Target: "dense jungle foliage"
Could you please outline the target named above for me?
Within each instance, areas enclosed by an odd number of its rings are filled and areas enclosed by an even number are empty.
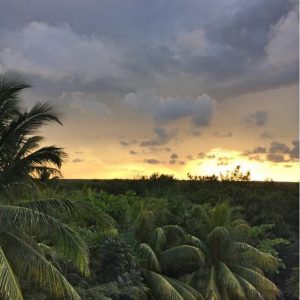
[[[124,299],[191,300],[199,299],[214,300],[298,299],[298,280],[299,276],[298,257],[298,207],[299,188],[297,183],[251,182],[249,173],[243,174],[239,167],[219,177],[213,176],[203,177],[188,175],[188,181],[176,180],[173,176],[156,174],[137,180],[60,180],[60,168],[66,155],[61,147],[40,145],[43,138],[36,135],[36,130],[49,122],[60,123],[59,116],[55,108],[48,104],[37,103],[29,110],[23,109],[19,93],[28,86],[17,76],[2,76],[0,82],[0,298],[6,300],[37,299],[42,300],[65,299],[106,299],[120,300]]]

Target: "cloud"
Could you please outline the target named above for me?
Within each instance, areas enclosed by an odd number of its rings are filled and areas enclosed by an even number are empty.
[[[74,79],[78,78],[84,82],[93,81],[100,78],[119,78],[122,72],[117,63],[120,59],[120,54],[117,47],[103,41],[92,35],[83,35],[75,33],[67,23],[58,26],[54,26],[43,22],[32,21],[20,31],[6,31],[2,34],[2,38],[0,52],[0,71],[13,70],[25,73],[38,75],[44,78],[53,80],[70,79]]]
[[[82,162],[85,160],[78,158],[76,158],[72,160],[73,163],[77,163]]]
[[[251,159],[262,161],[262,157],[254,154],[266,154],[266,159],[270,161],[278,163],[283,162],[290,162],[297,161],[299,157],[299,140],[295,140],[291,142],[293,146],[290,148],[287,144],[275,141],[274,141],[270,144],[268,148],[260,146],[258,146],[250,150],[246,150],[243,155],[247,156]]]
[[[292,160],[293,159],[297,159],[295,160],[299,159],[299,140],[294,140],[293,142],[292,140],[293,147],[290,151],[289,153]]]
[[[57,99],[65,105],[73,109],[82,113],[95,113],[98,115],[107,115],[111,113],[111,110],[109,106],[103,103],[99,100],[98,96],[91,94],[79,92],[75,92],[67,93],[63,92],[61,96]]]
[[[197,137],[202,135],[201,131],[197,130],[192,130],[191,134],[193,135],[191,136]]]
[[[286,154],[290,152],[290,150],[288,146],[286,144],[275,141],[273,142],[272,142],[269,149],[269,153],[274,154],[281,153]]]
[[[265,111],[258,111],[250,115],[244,119],[248,124],[252,124],[258,126],[263,126],[267,123],[268,117],[268,113]]]
[[[120,143],[121,145],[126,147],[127,146],[133,145],[138,143],[137,142],[136,140],[132,140],[128,141],[121,140]]]
[[[266,139],[273,139],[273,135],[267,131],[264,131],[260,136],[261,138]]]
[[[206,55],[209,49],[209,43],[206,37],[205,31],[202,29],[196,29],[198,30],[188,31],[182,32],[177,35],[176,39],[176,43],[179,48],[178,50],[180,54],[180,52],[184,52],[190,55],[196,56],[199,55]]]
[[[282,67],[295,67],[298,65],[299,61],[298,51],[295,50],[299,48],[299,27],[298,29],[299,21],[298,10],[295,5],[295,9],[291,10],[285,15],[279,19],[279,20],[275,25],[271,26],[269,41],[265,49],[268,63],[273,67],[277,68]]]
[[[166,123],[185,118],[189,118],[194,126],[200,127],[203,126],[208,126],[211,120],[213,112],[214,100],[207,95],[198,96],[195,100],[190,98],[178,97],[167,97],[165,98],[156,94],[152,89],[128,94],[124,97],[124,102],[128,105],[141,112],[151,113],[156,121],[160,123]]]
[[[232,132],[223,133],[219,132],[216,132],[215,131],[214,136],[224,138],[232,137]]]
[[[277,163],[286,162],[286,161],[283,155],[279,154],[270,153],[267,155],[267,159],[270,161]]]
[[[174,153],[169,157],[172,159],[177,159],[178,157],[179,156],[175,153]]]
[[[136,155],[138,153],[136,151],[132,150],[130,152],[131,155]]]
[[[160,164],[161,162],[159,160],[155,159],[145,159],[144,162],[150,164],[157,165],[155,164]]]
[[[141,141],[140,144],[141,147],[149,147],[158,146],[166,144],[171,140],[177,136],[177,130],[175,129],[168,131],[162,127],[158,127],[154,129],[154,132],[156,136],[154,138],[147,140]],[[167,148],[166,151],[168,151]]]

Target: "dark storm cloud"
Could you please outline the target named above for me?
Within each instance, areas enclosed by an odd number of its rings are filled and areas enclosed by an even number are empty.
[[[60,89],[65,85],[73,89],[76,81],[80,91],[87,87],[103,92],[114,92],[123,94],[147,87],[154,87],[158,76],[171,76],[179,78],[184,74],[190,79],[199,80],[199,94],[206,93],[214,97],[225,98],[232,95],[293,83],[298,79],[297,35],[298,19],[295,1],[279,0],[227,1],[223,0],[203,1],[190,0],[182,1],[111,1],[105,0],[69,1],[3,0],[1,4],[0,19],[0,71],[13,69],[42,78],[49,82],[60,79],[56,85]],[[173,108],[159,111],[156,116],[173,119],[179,115],[174,104]],[[192,120],[197,126],[208,123],[194,116]]]

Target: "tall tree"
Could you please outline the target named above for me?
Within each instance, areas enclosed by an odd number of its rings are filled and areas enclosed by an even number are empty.
[[[25,202],[20,200],[13,202],[2,193],[0,199],[0,299],[23,300],[22,281],[28,281],[48,290],[55,298],[80,299],[79,295],[62,274],[47,258],[42,249],[48,248],[75,264],[84,275],[89,275],[88,262],[88,250],[86,245],[75,233],[72,229],[58,220],[62,215],[68,221],[82,214],[83,205],[66,200],[57,200],[53,199],[29,201]],[[62,148],[54,146],[39,147],[42,137],[33,135],[41,126],[50,122],[60,123],[55,108],[48,104],[36,104],[29,110],[22,110],[20,92],[29,87],[19,76],[9,74],[0,76],[0,189],[3,191],[14,185],[18,185],[34,176],[42,170],[54,173],[58,173],[65,153]]]
[[[275,300],[281,293],[274,283],[267,278],[266,272],[270,271],[275,272],[279,265],[278,259],[268,253],[259,250],[248,243],[249,237],[250,227],[246,222],[235,217],[235,211],[226,203],[221,203],[214,208],[208,211],[200,206],[195,207],[198,217],[198,226],[195,231],[197,237],[193,236],[193,244],[201,248],[206,255],[205,266],[189,276],[188,282],[205,294],[207,300],[221,300],[225,299],[232,300],[255,300],[259,299],[270,300]]]
[[[56,175],[60,173],[60,167],[66,154],[61,147],[53,146],[49,146],[39,147],[44,138],[34,134],[43,125],[53,122],[60,124],[59,115],[57,109],[53,106],[47,103],[37,103],[30,110],[22,109],[20,93],[25,89],[31,87],[25,83],[19,75],[13,74],[0,75],[0,187],[3,188],[32,178],[46,172]]]

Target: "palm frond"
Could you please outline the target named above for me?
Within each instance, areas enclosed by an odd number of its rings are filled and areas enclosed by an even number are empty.
[[[212,266],[210,272],[210,278],[207,286],[206,295],[207,300],[222,300],[220,294],[217,284],[216,279],[216,275],[215,268],[216,267]]]
[[[234,265],[236,266],[231,266],[232,270],[238,275],[242,277],[255,287],[264,298],[268,300],[276,300],[279,295],[280,295],[280,291],[275,284],[263,275],[260,273],[250,269],[251,268],[247,268]]]
[[[247,266],[251,265],[256,266],[261,269],[264,270],[271,271],[275,271],[278,269],[279,265],[279,260],[275,257],[268,253],[260,251],[254,247],[246,243],[238,242],[233,243],[234,252],[237,253],[237,259],[242,265]]]
[[[5,299],[14,300],[22,300],[24,299],[22,293],[18,280],[14,272],[1,247],[0,245],[0,292],[1,298]]]
[[[221,262],[218,267],[218,281],[221,286],[231,295],[235,298],[240,299],[246,299],[243,289],[239,281],[238,280],[229,268],[225,264]]]
[[[154,228],[156,223],[157,216],[156,211],[148,210],[145,210],[141,211],[134,225],[134,230],[137,237],[141,242],[147,241],[149,236],[151,232]]]
[[[162,227],[157,227],[152,233],[149,240],[149,244],[153,250],[157,253],[161,252],[166,246],[167,241],[165,232]]]
[[[33,280],[40,285],[50,291],[52,295],[58,298],[67,298],[77,300],[81,299],[72,286],[66,279],[48,260],[32,247],[17,236],[7,233],[1,232],[0,243],[2,248],[11,262],[17,274],[28,280]]]
[[[187,240],[190,245],[197,247],[202,250],[206,257],[210,256],[209,255],[209,251],[206,245],[205,244],[205,243],[195,236],[191,235],[187,235]]]
[[[84,201],[73,201],[66,199],[59,199],[51,198],[49,199],[43,199],[27,201],[22,202],[15,205],[22,207],[28,208],[33,210],[38,211],[49,216],[56,217],[68,221],[78,220],[87,218],[92,219],[96,219],[97,214],[92,206],[88,202]]]
[[[5,145],[14,140],[22,136],[29,135],[33,134],[35,130],[44,125],[50,122],[56,122],[62,124],[58,117],[58,113],[54,106],[53,106],[48,103],[38,103],[32,107],[30,111],[26,111],[23,113],[19,113],[18,117],[13,119],[10,123],[4,131],[3,129],[0,139],[0,150],[2,150]]]
[[[68,259],[72,260],[83,274],[87,275],[89,274],[88,263],[88,249],[86,244],[79,238],[77,234],[67,226],[63,224],[56,219],[40,212],[29,208],[5,205],[0,205],[0,224],[2,230],[14,233],[23,232],[33,235],[40,239],[45,240],[51,243],[50,245],[62,255]]]
[[[37,148],[44,138],[40,136],[32,136],[30,137],[24,141],[17,153],[15,159],[20,159],[24,157],[24,156],[32,151]]]
[[[147,272],[146,277],[147,283],[150,288],[152,293],[153,293],[155,298],[159,300],[185,300],[170,283],[161,275],[151,271]]]
[[[184,229],[181,227],[177,225],[167,225],[162,227],[165,232],[169,246],[171,244],[176,245],[174,244],[179,244],[185,242],[186,238],[186,234]]]
[[[205,300],[205,298],[201,295],[202,294],[187,284],[181,281],[171,278],[164,276],[172,285],[185,300]]]
[[[240,276],[235,274],[236,277],[239,281],[244,290],[246,297],[247,300],[261,300],[265,299],[263,297],[255,287],[246,280]]]
[[[159,258],[162,268],[163,272],[168,274],[177,273],[190,273],[196,270],[204,264],[204,257],[203,253],[199,248],[188,245],[182,245],[180,246],[172,247],[160,253]]]
[[[140,244],[140,250],[143,261],[144,259],[145,268],[159,273],[160,271],[161,273],[161,267],[159,262],[155,253],[149,245],[145,243],[141,243],[143,244]]]

